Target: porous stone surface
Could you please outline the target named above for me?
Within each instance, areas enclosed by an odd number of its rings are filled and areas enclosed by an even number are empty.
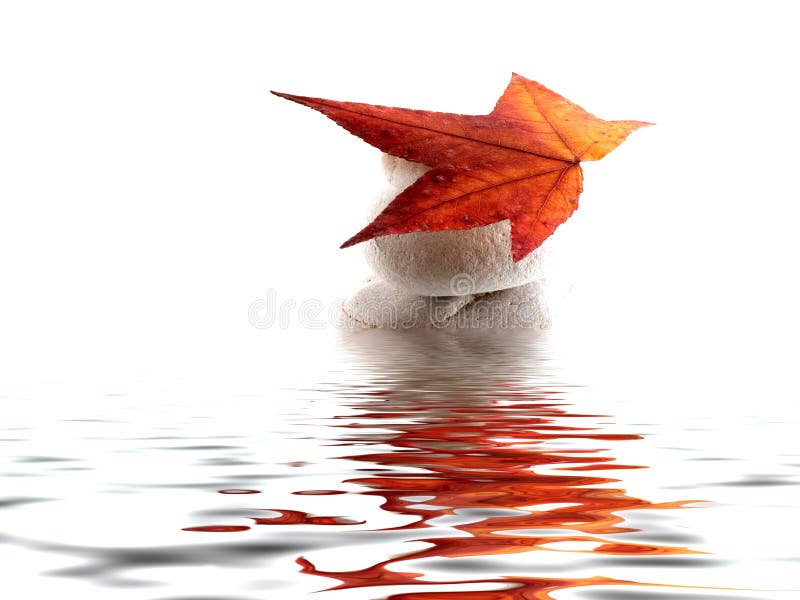
[[[510,250],[510,222],[503,221],[470,229],[433,232],[418,232],[377,237],[363,244],[366,260],[376,275],[397,288],[416,295],[439,296],[478,294],[512,288],[543,278],[542,268],[547,242],[518,262],[514,262]],[[389,186],[375,198],[368,215],[368,222],[375,218],[400,192],[428,170],[427,166],[384,154],[382,163]]]
[[[379,278],[371,278],[342,305],[342,324],[344,328],[351,329],[382,328],[387,329],[411,329],[490,328],[494,329],[509,328],[547,329],[550,325],[550,319],[541,283],[537,281],[512,288],[489,293],[454,296],[433,296],[413,294],[395,287]]]

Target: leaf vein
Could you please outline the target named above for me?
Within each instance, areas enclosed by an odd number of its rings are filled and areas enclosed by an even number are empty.
[[[551,173],[559,171],[567,171],[574,165],[570,165],[565,167],[560,167],[534,174],[520,177],[485,186],[481,188],[470,190],[457,196],[451,197],[419,211],[408,216],[397,223],[405,223],[424,213],[437,208],[449,202],[456,201],[473,194],[479,194],[485,190],[522,181],[526,179],[531,179]],[[374,230],[377,232],[385,231],[391,227],[389,226]],[[563,172],[557,181],[556,186],[563,177]]]
[[[527,149],[498,143],[455,133],[433,129],[429,127],[424,126],[391,119],[381,116],[362,113],[356,110],[350,109],[320,101],[316,102],[323,106],[327,106],[343,112],[347,112],[364,117],[364,116],[389,123],[402,126],[424,130],[437,134],[462,139],[467,141],[489,145],[500,148],[523,153],[546,159],[554,160],[562,162],[566,162],[564,158],[535,152]],[[574,155],[574,153],[567,145],[567,149]],[[563,140],[560,134],[556,131],[557,135]],[[543,118],[550,124],[546,117]]]

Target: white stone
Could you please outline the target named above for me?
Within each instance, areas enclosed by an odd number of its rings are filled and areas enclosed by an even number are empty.
[[[550,325],[550,319],[542,287],[538,280],[518,287],[490,293],[435,297],[410,293],[396,288],[379,278],[371,278],[342,305],[342,327],[349,329],[379,328],[384,329],[547,329]]]
[[[504,221],[471,229],[434,232],[419,232],[378,237],[363,243],[366,260],[376,274],[395,287],[413,294],[432,296],[443,296],[477,294],[516,287],[543,278],[542,265],[547,242],[518,262],[513,261],[510,248],[510,222]],[[382,163],[389,186],[374,201],[368,216],[368,222],[372,220],[403,190],[427,170],[426,166],[384,154]]]

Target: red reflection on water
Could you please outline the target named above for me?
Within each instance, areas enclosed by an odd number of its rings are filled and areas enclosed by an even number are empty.
[[[302,511],[283,509],[267,509],[273,512],[278,512],[280,516],[270,517],[252,518],[259,525],[290,525],[303,524],[326,525],[345,525],[364,524],[366,521],[359,521],[337,516],[314,516]]]
[[[257,494],[262,493],[257,490],[243,489],[226,489],[224,490],[219,490],[219,494],[229,494],[233,495],[240,494]]]
[[[601,443],[642,439],[638,434],[603,433],[596,425],[578,426],[602,415],[569,414],[564,404],[554,401],[554,392],[518,392],[502,389],[495,400],[468,398],[455,404],[422,392],[415,398],[373,393],[369,399],[347,405],[363,412],[342,417],[356,422],[340,426],[353,431],[339,442],[351,447],[390,446],[388,450],[340,457],[380,466],[358,470],[378,473],[345,481],[370,489],[361,493],[382,498],[381,509],[415,519],[394,529],[421,529],[436,526],[428,523],[435,518],[457,514],[458,509],[511,509],[524,512],[480,519],[475,522],[450,526],[458,535],[417,539],[431,546],[383,561],[363,569],[344,572],[321,571],[303,557],[298,559],[302,572],[339,580],[334,589],[395,585],[418,586],[449,586],[468,583],[499,584],[513,588],[494,591],[412,591],[389,596],[389,600],[444,599],[498,600],[511,599],[552,600],[552,591],[582,586],[635,584],[603,577],[578,578],[494,577],[447,581],[423,581],[424,573],[397,571],[398,563],[411,560],[499,555],[534,551],[567,552],[549,546],[557,542],[580,542],[591,548],[579,551],[592,554],[637,556],[691,554],[696,552],[684,547],[637,544],[603,537],[637,530],[624,526],[620,511],[680,508],[689,502],[654,503],[628,495],[624,489],[608,485],[620,481],[591,472],[647,467],[614,463]],[[570,505],[536,512],[533,505],[566,504]],[[536,530],[530,536],[519,530]],[[421,505],[418,495],[428,498]]]
[[[249,530],[249,526],[218,525],[210,525],[208,526],[200,526],[183,528],[182,531],[207,532],[237,532]]]

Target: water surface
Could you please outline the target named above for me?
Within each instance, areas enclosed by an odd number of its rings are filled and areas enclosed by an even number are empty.
[[[51,593],[169,600],[299,598],[314,592],[320,598],[462,599],[706,600],[794,598],[798,587],[797,513],[800,454],[794,441],[796,416],[775,414],[767,398],[749,403],[745,412],[721,411],[719,399],[676,399],[674,413],[657,406],[659,381],[623,387],[584,385],[546,336],[525,332],[436,332],[400,334],[375,331],[338,335],[323,361],[310,347],[308,368],[293,369],[277,360],[264,369],[286,370],[283,384],[265,394],[198,395],[153,391],[69,399],[44,411],[34,398],[8,397],[0,438],[3,447],[0,546],[7,581],[32,598]]]

